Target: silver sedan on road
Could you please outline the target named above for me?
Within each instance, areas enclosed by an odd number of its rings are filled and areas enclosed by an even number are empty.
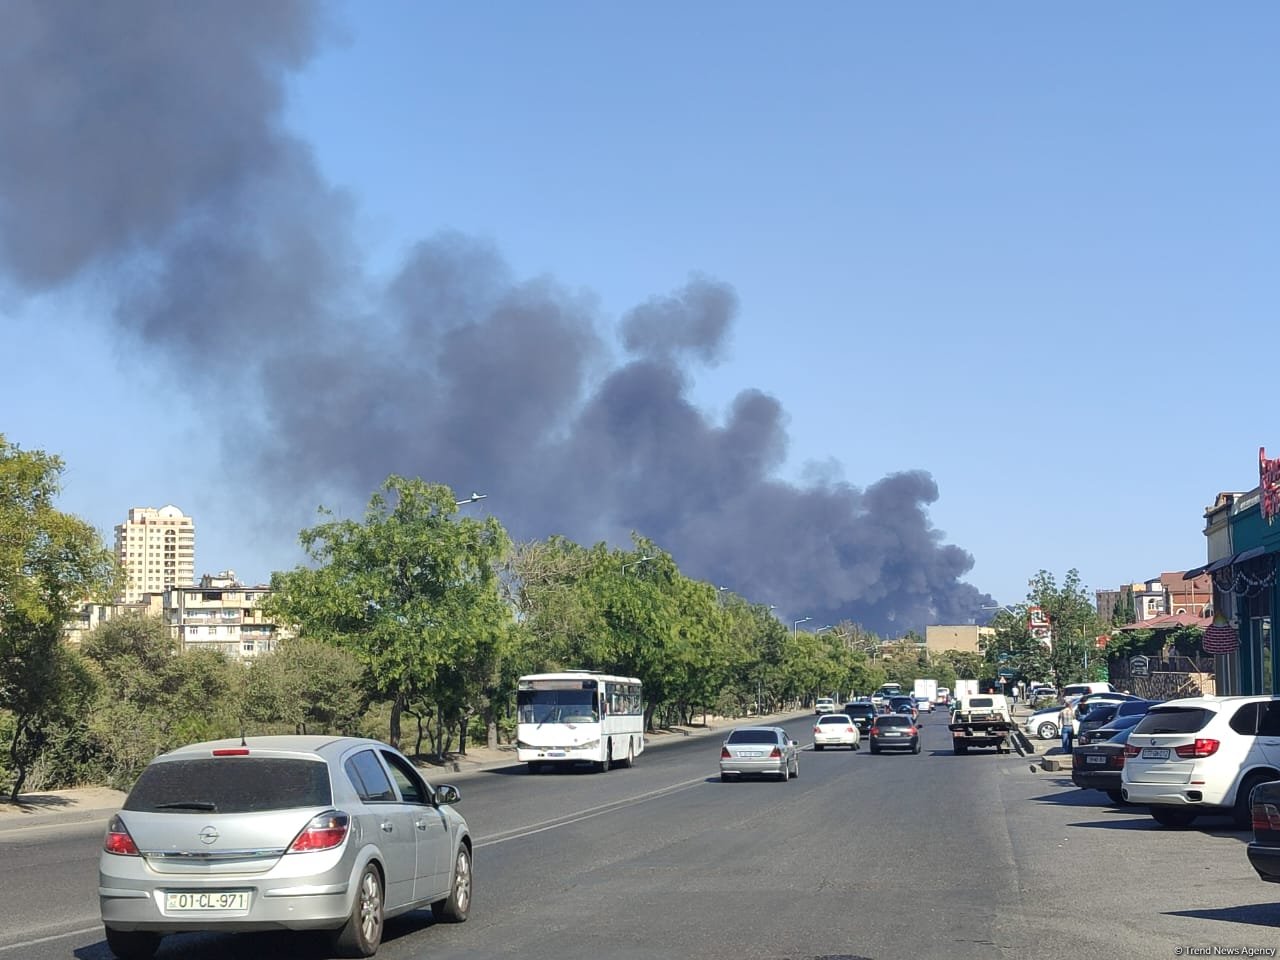
[[[746,775],[767,775],[784,782],[798,775],[798,745],[781,727],[741,727],[733,730],[722,745],[720,757],[720,775],[722,782]]]
[[[334,951],[344,956],[372,957],[380,945],[384,919],[429,905],[437,920],[459,922],[467,919],[472,895],[472,841],[464,818],[451,807],[460,797],[453,786],[430,787],[404,755],[379,741],[344,737],[275,736],[196,744],[161,755],[149,763],[107,829],[99,869],[99,900],[108,946],[122,960],[151,958],[164,934],[195,931],[330,930]]]

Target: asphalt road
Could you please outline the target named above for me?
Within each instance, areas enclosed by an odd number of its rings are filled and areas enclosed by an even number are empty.
[[[718,737],[672,744],[643,754],[632,770],[529,775],[519,767],[458,781],[476,842],[476,898],[469,923],[454,926],[433,923],[429,910],[390,922],[380,957],[388,960],[510,957],[525,960],[767,960],[1033,957],[1193,957],[1198,949],[1280,947],[1280,911],[1272,887],[1257,880],[1244,857],[1248,836],[1212,820],[1185,832],[1159,829],[1141,809],[1111,807],[1102,794],[1080,791],[1058,775],[1031,772],[1028,760],[981,751],[952,756],[942,713],[926,718],[922,755],[804,751],[798,781],[720,784],[717,774]],[[14,830],[0,834],[0,959],[109,958],[96,917],[96,864],[101,824]],[[298,956],[301,943],[289,934],[239,938],[187,935],[166,940],[159,957],[196,959]],[[797,739],[808,745],[809,717],[787,724]]]

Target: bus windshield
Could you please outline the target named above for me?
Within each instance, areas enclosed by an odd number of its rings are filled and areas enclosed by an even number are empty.
[[[594,690],[522,690],[517,692],[518,722],[523,723],[591,723],[599,721]]]

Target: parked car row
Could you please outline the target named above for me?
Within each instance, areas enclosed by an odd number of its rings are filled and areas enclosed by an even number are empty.
[[[1057,739],[1061,734],[1061,716],[1065,706],[1072,707],[1072,735],[1073,739],[1085,731],[1103,726],[1118,716],[1141,715],[1155,702],[1127,694],[1103,691],[1083,694],[1067,698],[1063,701],[1035,710],[1022,724],[1023,730],[1028,736],[1046,740]],[[1134,704],[1126,707],[1123,712],[1118,712],[1121,704]]]
[[[1280,697],[1271,695],[1225,697],[1206,696],[1149,704],[1145,710],[1125,702],[1114,707],[1112,720],[1100,728],[1082,731],[1081,742],[1072,752],[1072,781],[1081,788],[1103,790],[1113,802],[1144,806],[1158,825],[1184,829],[1203,816],[1226,816],[1238,830],[1253,830],[1254,838],[1248,849],[1248,859],[1261,879],[1280,883]]]

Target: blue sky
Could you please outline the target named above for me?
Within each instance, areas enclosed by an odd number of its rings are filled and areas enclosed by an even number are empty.
[[[741,306],[721,364],[697,373],[692,395],[713,420],[748,386],[775,396],[787,411],[786,479],[838,476],[860,488],[901,470],[927,469],[939,485],[931,522],[976,560],[966,580],[1005,603],[1020,600],[1035,570],[1079,568],[1090,588],[1114,586],[1203,562],[1202,511],[1218,491],[1255,486],[1257,447],[1280,445],[1269,408],[1279,200],[1275,186],[1278,9],[1268,4],[1143,3],[1062,7],[1021,4],[813,4],[788,10],[765,4],[382,4],[333,5],[319,53],[289,80],[284,122],[353,205],[359,247],[371,273],[388,273],[417,239],[451,229],[492,242],[518,277],[547,276],[595,301],[603,323],[701,273],[733,286]],[[147,358],[145,347],[100,324],[102,278],[39,292],[10,287],[0,301],[0,351],[10,362],[0,383],[0,428],[13,442],[58,452],[68,463],[63,504],[109,534],[131,506],[176,503],[197,518],[199,571],[233,568],[255,581],[299,559],[291,537],[254,535],[238,494],[254,481],[228,465],[212,428],[220,412],[183,393],[159,403],[147,387],[174,372]]]

